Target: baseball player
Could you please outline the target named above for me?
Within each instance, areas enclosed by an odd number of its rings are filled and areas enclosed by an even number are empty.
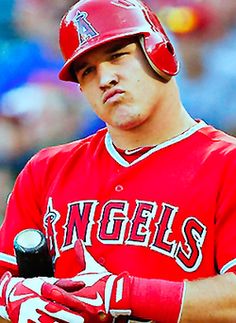
[[[0,269],[2,277],[0,281],[0,316],[13,322],[113,322],[113,318],[167,323],[182,322],[236,322],[236,205],[235,201],[236,189],[235,171],[236,165],[236,139],[201,121],[193,119],[182,106],[174,76],[179,72],[179,65],[174,48],[155,14],[139,0],[81,0],[72,7],[62,19],[60,27],[60,43],[65,62],[59,76],[61,80],[76,82],[98,116],[106,123],[106,127],[90,137],[59,146],[43,149],[29,161],[17,179],[8,203],[5,219],[0,231]],[[28,228],[39,229],[45,234],[54,264],[54,277],[19,278],[13,247],[14,237],[22,230]]]

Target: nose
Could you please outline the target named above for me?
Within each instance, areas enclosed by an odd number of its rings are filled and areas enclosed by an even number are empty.
[[[98,68],[99,84],[99,86],[101,90],[105,90],[109,88],[110,88],[118,83],[118,76],[115,71],[113,66],[108,62],[101,62]]]

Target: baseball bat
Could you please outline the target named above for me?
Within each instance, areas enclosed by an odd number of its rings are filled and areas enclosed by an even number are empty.
[[[46,239],[44,235],[41,231],[34,229],[25,229],[16,235],[14,242],[14,248],[20,277],[29,278],[41,276],[50,277],[54,276],[54,272],[52,259],[49,252]],[[129,322],[124,318],[116,318],[113,322]],[[1,318],[0,318],[0,323],[10,322]]]
[[[26,229],[17,234],[14,240],[14,248],[20,277],[29,278],[41,276],[50,277],[54,276],[53,264],[48,248],[45,236],[41,231],[34,229]],[[0,323],[9,323],[10,321],[0,318]]]
[[[52,260],[49,252],[46,239],[44,235],[41,231],[34,229],[26,229],[17,234],[14,240],[14,248],[20,277],[29,278],[41,276],[48,277],[54,277],[54,272]]]

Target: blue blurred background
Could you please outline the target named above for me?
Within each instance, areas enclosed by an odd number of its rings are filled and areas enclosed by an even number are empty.
[[[70,6],[77,1],[73,0],[1,0],[0,23],[0,173],[0,221],[3,216],[6,205],[6,200],[17,175],[31,156],[40,149],[46,146],[58,144],[83,137],[94,132],[104,125],[92,112],[88,104],[81,95],[77,85],[59,81],[57,75],[63,63],[58,44],[58,30],[61,17]],[[146,0],[149,6],[153,8],[159,16],[175,46],[181,63],[181,70],[177,78],[183,103],[187,110],[196,118],[200,118],[232,135],[236,135],[236,21],[236,0]]]

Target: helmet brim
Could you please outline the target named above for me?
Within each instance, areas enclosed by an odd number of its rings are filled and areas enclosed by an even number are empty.
[[[90,42],[89,46],[85,46],[83,49],[79,48],[80,49],[73,54],[70,59],[68,59],[64,65],[59,73],[59,79],[65,81],[75,82],[78,83],[78,81],[75,74],[73,70],[73,64],[76,60],[77,63],[78,61],[83,55],[100,46],[115,40],[122,39],[134,36],[140,36],[141,32],[139,33],[134,33],[134,31],[126,31],[128,32],[121,34],[123,35],[113,35],[105,37],[103,35],[102,40],[99,36],[90,41]]]

